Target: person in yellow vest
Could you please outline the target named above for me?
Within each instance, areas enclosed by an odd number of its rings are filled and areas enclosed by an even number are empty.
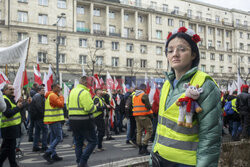
[[[8,158],[11,167],[18,167],[17,163],[16,162],[16,155],[15,151],[16,147],[16,138],[20,137],[21,129],[20,125],[21,123],[21,116],[20,111],[21,113],[24,104],[23,103],[23,99],[21,96],[16,104],[14,98],[15,98],[13,85],[9,84],[6,84],[3,88],[3,94],[4,100],[6,104],[6,110],[2,113],[0,113],[1,115],[1,133],[3,140],[0,153],[0,167],[2,167],[5,160]]]
[[[46,93],[45,98],[46,98],[45,103],[45,108],[43,121],[44,123],[49,125],[50,135],[50,145],[43,156],[44,159],[50,163],[52,163],[56,161],[60,161],[64,158],[58,156],[56,152],[56,147],[62,139],[62,126],[61,121],[64,121],[64,114],[63,110],[64,104],[64,98],[61,92],[61,89],[59,84],[54,82],[51,86],[52,91]]]
[[[6,109],[6,104],[3,97],[2,91],[0,91],[0,113],[4,112]],[[0,121],[1,123],[1,118]]]
[[[97,109],[94,114],[93,112],[94,121],[97,127],[97,151],[104,151],[104,149],[102,145],[103,138],[105,135],[105,129],[104,112],[106,107],[105,106],[105,101],[102,96],[102,90],[100,89],[96,89],[95,92],[96,95],[93,98],[94,103],[96,106]]]
[[[166,80],[161,91],[159,106],[158,124],[151,155],[152,159],[152,163],[154,167],[184,167],[196,166],[199,167],[213,167],[218,166],[220,151],[222,127],[220,91],[215,81],[207,74],[198,70],[198,66],[200,58],[199,50],[197,44],[200,40],[200,37],[192,30],[181,26],[179,29],[175,29],[168,35],[166,45],[166,55],[172,71],[166,74]],[[185,90],[183,86],[184,83],[189,83],[194,86],[198,85],[200,87],[204,90],[197,101],[203,111],[193,116],[192,128],[178,125],[179,108],[176,104],[176,101],[180,98],[185,97]]]
[[[72,129],[75,143],[75,147],[76,161],[78,166],[81,167],[88,167],[87,162],[90,156],[95,148],[97,141],[96,133],[95,130],[95,126],[93,117],[93,113],[96,111],[96,107],[91,97],[90,91],[87,87],[87,78],[86,76],[82,76],[79,80],[79,84],[74,88],[72,90],[69,95],[68,100],[67,106],[69,113],[69,121],[71,129]],[[85,139],[89,142],[84,150],[81,148],[83,147],[83,143]]]
[[[139,155],[148,155],[150,154],[148,150],[147,149],[149,140],[150,140],[153,130],[151,119],[153,116],[153,111],[152,113],[151,107],[148,96],[149,95],[145,94],[146,90],[146,86],[145,84],[141,84],[138,89],[139,90],[136,90],[132,100],[133,102],[133,107],[132,112],[133,110],[133,116],[135,117],[137,130],[136,141],[139,148]],[[145,129],[146,130],[146,134],[142,143],[142,133]]]

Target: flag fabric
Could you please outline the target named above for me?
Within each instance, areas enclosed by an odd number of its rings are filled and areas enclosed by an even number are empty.
[[[133,81],[132,82],[132,87],[135,88],[136,87]]]
[[[114,114],[115,103],[113,97],[112,99],[111,89],[108,89],[108,93],[111,98],[111,102],[110,103],[111,107],[109,116],[110,122],[111,127],[114,128],[114,116],[115,112]]]
[[[97,74],[96,75],[95,73],[93,78],[95,82],[95,88],[101,89],[101,86],[99,78]]]
[[[237,82],[234,80],[231,86],[231,88],[229,94],[232,95],[233,91],[237,90]]]
[[[113,89],[112,87],[113,90],[117,90],[119,84],[114,75]]]
[[[100,80],[99,79],[100,82],[101,87],[104,83],[103,79],[101,77]]]
[[[47,76],[46,72],[44,72],[43,83],[45,86],[45,92],[49,91],[48,90],[47,85]]]
[[[27,71],[25,69],[23,73],[23,78],[22,87],[26,85],[28,85],[29,81],[28,83]]]
[[[66,105],[67,102],[70,91],[70,90],[66,84],[64,82],[64,95],[63,93],[64,98],[64,102]]]
[[[113,86],[114,82],[108,71],[107,70],[106,81],[107,90],[111,90]],[[111,95],[111,97],[112,97],[112,96]]]
[[[48,91],[51,91],[51,86],[53,83],[53,72],[50,64],[49,67],[49,68],[47,76],[47,87]]]
[[[74,88],[76,88],[76,87],[79,83],[80,82],[76,79],[75,78],[74,84]]]
[[[27,38],[9,47],[1,48],[0,49],[0,65],[7,64],[13,64],[18,63],[25,62],[25,60],[27,56],[27,51],[29,43],[29,38]],[[20,77],[19,75],[18,77]]]
[[[119,94],[118,95],[117,93],[116,98],[117,105],[120,105],[121,101]]]
[[[237,90],[238,88],[237,94],[239,95],[241,92],[241,87],[244,83],[245,82],[241,79],[240,74],[238,69],[237,78]]]
[[[34,82],[38,83],[40,85],[43,83],[41,79],[41,76],[39,64],[37,64],[37,70],[34,65],[33,67],[34,69]]]
[[[15,101],[17,102],[18,100],[21,96],[22,92],[22,86],[23,88],[24,84],[27,84],[27,74],[25,71],[25,63],[28,51],[29,39],[29,38],[26,39],[18,43],[18,45],[15,44],[15,48],[13,48],[7,52],[10,54],[8,58],[11,61],[12,59],[10,58],[12,58],[16,59],[12,56],[19,56],[15,58],[19,61],[17,62],[20,63],[19,69],[18,70],[13,84],[14,90]],[[0,60],[1,59],[4,57],[2,57],[6,52],[0,54],[1,56]],[[11,63],[17,63],[16,61],[12,61]],[[26,78],[25,76],[26,73]],[[3,64],[5,64],[4,62]]]
[[[149,101],[152,106],[152,111],[155,113],[157,113],[159,108],[159,99],[160,91],[159,91],[157,83],[154,83],[151,88],[148,97],[149,95]]]
[[[6,84],[10,83],[10,82],[4,73],[0,71],[0,88],[1,90],[4,86]]]
[[[124,93],[127,93],[128,90],[125,84],[124,83],[123,81],[122,83],[122,88]]]

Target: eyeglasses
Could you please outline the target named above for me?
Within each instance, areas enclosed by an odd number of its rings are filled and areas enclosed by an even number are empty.
[[[171,55],[172,53],[173,55],[174,51],[179,52],[177,53],[182,53],[186,52],[186,51],[191,49],[192,48],[182,46],[178,46],[175,48],[171,48],[173,47],[167,48],[166,49],[166,53]]]

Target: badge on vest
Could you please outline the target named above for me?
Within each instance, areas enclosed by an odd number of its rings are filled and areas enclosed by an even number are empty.
[[[181,126],[186,126],[184,127],[192,128],[192,119],[194,112],[199,113],[203,110],[202,109],[199,105],[196,100],[200,97],[200,95],[203,91],[203,89],[198,87],[200,86],[199,85],[193,86],[189,84],[191,83],[186,83],[182,86],[186,89],[184,98],[179,98],[176,103],[177,106],[179,106],[179,110],[178,125]],[[186,119],[185,121],[185,117],[186,115]]]

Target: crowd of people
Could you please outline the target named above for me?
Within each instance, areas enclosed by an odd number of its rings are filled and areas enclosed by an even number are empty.
[[[200,40],[199,36],[190,29],[182,27],[169,34],[166,44],[166,56],[171,68],[170,72],[166,74],[166,80],[161,90],[160,100],[154,104],[153,109],[146,90],[146,85],[142,84],[135,88],[131,88],[125,93],[120,90],[95,89],[93,97],[88,87],[88,76],[81,76],[78,85],[71,89],[68,99],[64,99],[60,85],[54,82],[51,86],[51,91],[45,93],[44,85],[34,84],[26,101],[22,97],[15,101],[14,88],[12,84],[6,84],[0,92],[1,134],[3,139],[0,154],[0,167],[3,166],[4,161],[8,158],[11,167],[17,167],[16,158],[16,152],[20,150],[20,144],[27,128],[30,142],[34,142],[32,152],[43,151],[42,157],[50,164],[64,159],[56,153],[56,147],[66,135],[62,127],[66,121],[69,125],[69,129],[72,133],[72,141],[75,150],[76,162],[79,167],[88,167],[88,160],[93,151],[105,151],[103,144],[104,136],[108,140],[116,140],[112,136],[127,131],[126,143],[138,148],[138,155],[151,155],[152,165],[156,167],[168,167],[217,166],[220,153],[221,139],[223,126],[222,115],[224,116],[224,125],[228,127],[233,140],[249,138],[250,134],[250,105],[249,101],[250,97],[247,84],[242,86],[242,93],[238,95],[235,91],[231,97],[227,91],[221,99],[220,91],[216,82],[207,74],[198,70],[200,57],[197,44]],[[149,141],[153,142],[152,151],[147,149]],[[185,111],[181,123],[180,120],[180,110]],[[186,88],[188,87],[193,98],[187,96]],[[186,118],[191,115],[191,120]],[[28,110],[28,118],[25,117]]]

